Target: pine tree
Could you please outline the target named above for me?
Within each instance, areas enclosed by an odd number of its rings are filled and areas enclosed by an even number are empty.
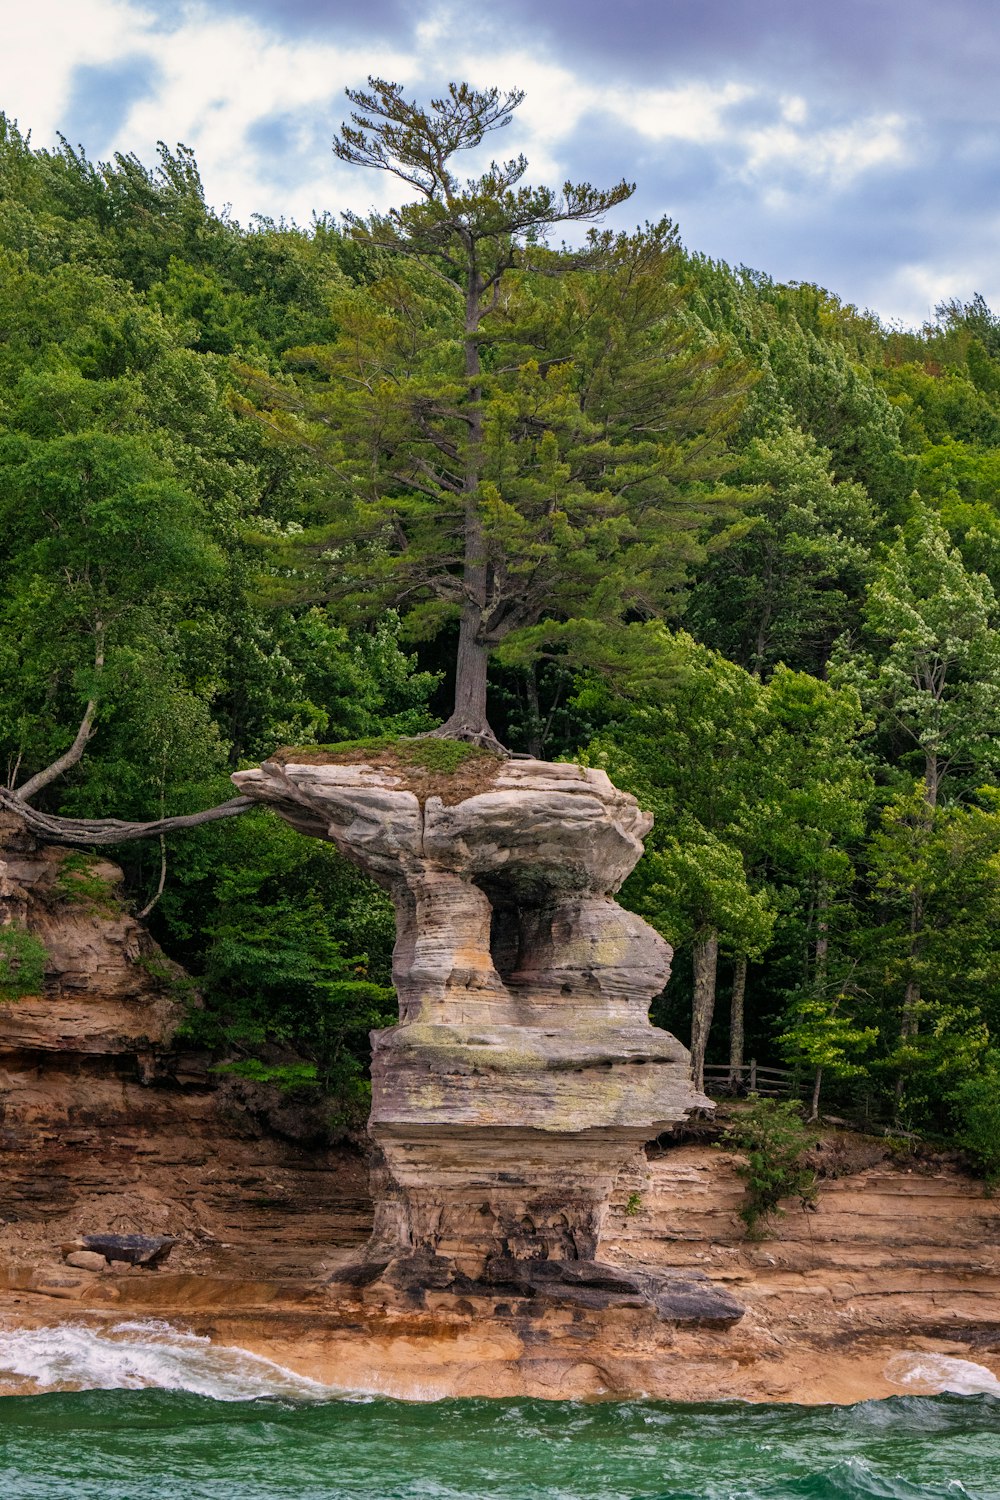
[[[452,159],[508,124],[522,96],[455,85],[425,108],[406,100],[400,86],[372,78],[369,92],[348,92],[356,111],[334,143],[342,160],[392,173],[420,195],[390,214],[350,219],[351,235],[370,253],[374,276],[367,287],[346,289],[336,308],[342,330],[336,344],[296,351],[303,395],[294,421],[335,473],[332,525],[307,539],[320,557],[318,587],[358,614],[400,604],[413,634],[429,636],[457,623],[455,710],[437,733],[497,747],[486,713],[487,662],[500,645],[544,619],[599,618],[612,625],[631,611],[655,616],[681,578],[707,508],[732,494],[722,483],[726,441],[746,377],[726,344],[679,314],[677,233],[668,221],[631,235],[592,232],[582,252],[552,251],[543,241],[554,225],[595,222],[633,192],[625,181],[608,191],[567,183],[561,192],[521,184],[528,163],[519,155],[461,184]],[[289,392],[276,386],[265,394],[279,422]]]

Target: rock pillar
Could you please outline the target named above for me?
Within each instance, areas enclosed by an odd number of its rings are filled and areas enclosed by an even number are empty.
[[[463,1278],[488,1278],[501,1268],[591,1264],[597,1256],[603,1222],[618,1174],[643,1162],[643,1144],[706,1101],[692,1089],[689,1054],[673,1036],[650,1025],[647,1007],[667,981],[672,950],[650,926],[615,903],[614,894],[638,860],[652,819],[602,771],[573,765],[483,757],[454,779],[394,764],[297,763],[292,751],[255,770],[235,774],[234,782],[306,833],[327,839],[391,893],[398,921],[393,973],[399,999],[399,1024],[373,1034],[373,1097],[369,1131],[380,1152],[372,1257],[423,1256],[446,1260]]]

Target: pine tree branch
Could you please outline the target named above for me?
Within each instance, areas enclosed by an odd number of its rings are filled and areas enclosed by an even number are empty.
[[[31,797],[55,780],[67,770],[79,762],[93,733],[97,702],[96,698],[91,698],[88,702],[81,722],[73,743],[65,753],[26,781],[17,791],[18,798],[24,802],[30,801]],[[95,627],[95,675],[100,676],[104,666],[104,626],[99,620]]]

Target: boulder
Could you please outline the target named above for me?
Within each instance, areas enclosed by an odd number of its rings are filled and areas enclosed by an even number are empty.
[[[61,1246],[63,1258],[69,1263],[91,1269],[103,1269],[105,1265],[112,1266],[124,1265],[128,1268],[136,1266],[154,1270],[167,1259],[172,1249],[180,1241],[170,1236],[120,1235],[111,1233],[84,1235],[77,1240]],[[81,1260],[80,1256],[87,1256],[87,1261]]]
[[[104,1270],[106,1262],[104,1256],[95,1252],[84,1250],[73,1250],[64,1255],[65,1263],[74,1267],[92,1272],[100,1272]]]

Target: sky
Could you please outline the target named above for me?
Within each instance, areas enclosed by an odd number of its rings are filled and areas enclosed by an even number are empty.
[[[343,93],[371,74],[403,83],[410,98],[427,99],[452,80],[526,91],[512,126],[490,143],[497,156],[528,155],[530,181],[636,182],[635,196],[608,221],[619,228],[669,215],[689,248],[787,280],[815,281],[886,320],[919,325],[943,298],[981,293],[1000,310],[1000,6],[989,0],[773,0],[426,0],[44,0],[0,0],[0,106],[40,146],[55,145],[59,131],[97,160],[130,150],[152,164],[157,140],[194,147],[210,203],[246,223],[254,213],[308,223],[314,213],[383,209],[405,197],[393,179],[336,161],[329,143],[349,107]]]

